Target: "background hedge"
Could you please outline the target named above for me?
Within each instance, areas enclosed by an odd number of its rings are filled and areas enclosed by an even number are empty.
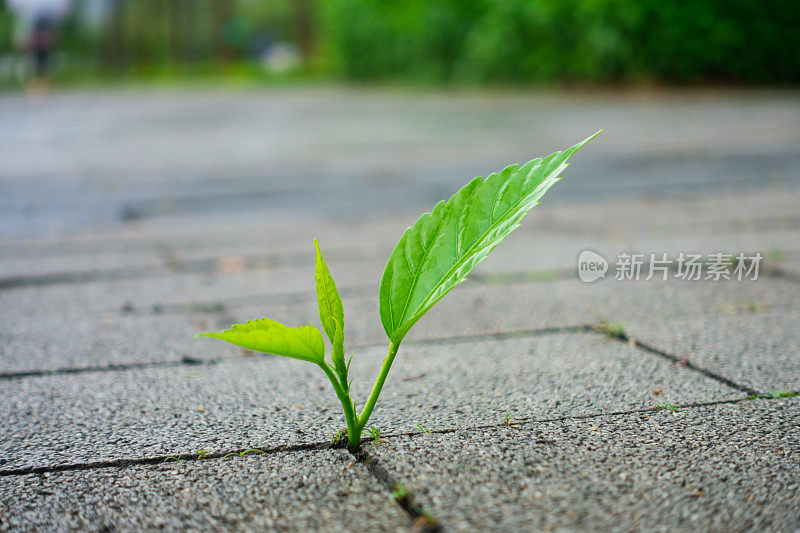
[[[507,0],[323,0],[321,16],[324,39],[338,69],[350,79],[412,78],[445,81],[455,80],[520,82],[561,80],[572,81],[663,80],[675,82],[724,81],[759,83],[791,83],[800,81],[800,8],[795,0]]]

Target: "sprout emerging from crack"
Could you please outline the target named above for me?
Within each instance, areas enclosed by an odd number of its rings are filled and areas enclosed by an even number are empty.
[[[217,338],[248,349],[298,359],[317,365],[328,378],[343,409],[349,447],[354,453],[360,446],[361,436],[371,416],[403,338],[425,313],[451,290],[464,281],[469,273],[520,224],[529,211],[539,203],[545,192],[559,180],[571,156],[600,132],[568,149],[521,165],[512,165],[485,178],[475,178],[446,201],[441,201],[428,213],[423,214],[402,236],[390,256],[382,277],[379,290],[380,317],[389,341],[388,351],[371,392],[360,414],[351,395],[350,364],[353,358],[344,349],[344,314],[342,300],[316,240],[315,278],[320,321],[330,344],[330,357],[326,359],[326,347],[320,329],[310,325],[294,328],[266,318],[248,321],[221,332],[202,333],[197,336]]]

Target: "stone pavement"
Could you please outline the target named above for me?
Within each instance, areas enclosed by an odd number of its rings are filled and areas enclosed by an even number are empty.
[[[0,519],[0,530],[408,530],[438,527],[444,530],[797,530],[800,526],[800,229],[800,102],[794,93],[688,93],[643,95],[423,95],[307,88],[299,91],[72,94],[34,102],[11,96],[0,99]],[[377,286],[387,255],[407,224],[471,177],[569,144],[602,127],[607,132],[576,156],[566,178],[511,237],[417,325],[402,346],[370,424],[381,429],[380,441],[366,440],[358,457],[329,443],[343,424],[338,404],[321,372],[305,362],[250,353],[209,339],[194,340],[193,333],[264,315],[294,325],[318,322],[313,285],[313,237],[318,237],[343,296],[355,394],[363,403],[387,348],[377,312]],[[613,261],[622,253],[763,253],[758,280],[681,280],[674,271],[638,281],[615,281]],[[577,256],[590,248],[613,262],[606,278],[587,285],[576,278]]]

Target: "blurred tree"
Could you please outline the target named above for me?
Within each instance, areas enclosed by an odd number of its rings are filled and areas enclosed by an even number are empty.
[[[320,0],[323,10],[324,34],[333,60],[345,76],[357,79],[410,77],[423,79],[520,82],[559,80],[573,81],[584,80],[603,82],[645,78],[672,82],[725,81],[757,83],[800,83],[800,13],[795,0],[665,0]]]
[[[313,54],[314,48],[314,29],[312,0],[294,0],[295,21],[298,44],[302,54],[307,58]]]

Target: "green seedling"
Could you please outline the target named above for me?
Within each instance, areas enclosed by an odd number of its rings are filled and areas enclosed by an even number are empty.
[[[404,487],[402,483],[398,483],[395,487],[390,496],[390,498],[401,504],[407,501],[410,495],[409,491]]]
[[[519,428],[519,425],[513,424],[512,423],[511,415],[510,414],[506,414],[504,418],[504,420],[505,426],[513,428]]]
[[[370,434],[373,439],[374,443],[376,444],[380,443],[381,439],[380,434],[380,429],[377,427],[373,426],[370,430]]]
[[[780,391],[769,392],[768,394],[771,398],[775,399],[780,398],[788,398],[797,397],[800,393],[795,391],[786,391],[782,390]]]
[[[231,452],[223,456],[223,458],[234,457],[243,457],[247,455],[254,454],[265,454],[264,450],[256,449],[249,449],[239,452]]]
[[[331,440],[331,444],[335,446],[335,445],[339,444],[342,440],[346,438],[347,434],[347,430],[345,429],[341,429],[335,433]]]
[[[619,339],[625,339],[627,336],[624,325],[618,322],[604,322],[596,327],[596,330],[612,338]]]
[[[428,429],[419,424],[416,424],[415,427],[420,430],[421,433],[428,433],[432,432]]]
[[[390,256],[382,277],[379,290],[379,309],[381,321],[389,341],[388,351],[371,392],[360,413],[350,391],[351,381],[349,375],[351,356],[344,348],[344,315],[342,301],[316,240],[315,279],[320,320],[325,334],[330,342],[330,359],[326,359],[326,348],[321,331],[312,325],[294,328],[266,318],[235,325],[225,331],[202,333],[197,336],[217,338],[251,350],[294,358],[317,365],[328,378],[343,409],[349,447],[353,452],[359,448],[363,431],[370,418],[402,341],[411,328],[446,294],[464,281],[469,273],[520,224],[529,211],[539,203],[545,192],[559,180],[571,156],[597,134],[566,150],[533,160],[521,166],[513,165],[485,178],[477,177],[446,201],[441,201],[428,213],[423,214],[402,236]]]
[[[667,403],[662,406],[663,405],[657,405],[652,408],[657,411],[664,410],[669,410],[673,411],[677,409],[675,405],[671,403]]]

